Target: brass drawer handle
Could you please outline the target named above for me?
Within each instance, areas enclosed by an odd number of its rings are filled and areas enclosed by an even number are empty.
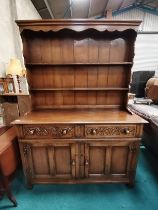
[[[85,161],[85,165],[89,165],[89,161],[86,159]]]
[[[92,134],[94,135],[98,134],[97,133],[95,129],[92,129]]]
[[[33,135],[35,130],[30,130],[30,134]]]
[[[125,128],[124,130],[125,134],[129,134],[130,132],[128,128]]]
[[[63,135],[66,135],[67,134],[67,130],[65,129],[62,131]]]

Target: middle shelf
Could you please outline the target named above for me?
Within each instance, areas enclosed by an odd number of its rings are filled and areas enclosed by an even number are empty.
[[[79,62],[73,63],[75,62],[69,63],[46,63],[30,62],[26,62],[25,65],[28,66],[108,66],[112,65],[110,66],[125,65],[133,65],[133,62],[103,62],[105,63],[101,62],[103,63],[99,62],[95,62],[91,63],[93,62],[89,63],[91,62],[83,63]]]
[[[103,88],[97,87],[99,88],[30,88],[30,91],[105,91],[103,90],[107,91],[105,90],[109,91],[112,90],[110,91],[117,90],[115,91],[119,90],[118,91],[122,90],[126,91],[130,89],[126,88],[122,88],[116,87],[117,88],[113,87],[107,87]]]

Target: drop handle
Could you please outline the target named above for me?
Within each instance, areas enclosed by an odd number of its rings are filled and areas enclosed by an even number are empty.
[[[34,134],[34,130],[31,130],[29,131],[32,136]]]
[[[95,129],[93,129],[92,132],[93,135],[97,135],[95,134],[97,133]]]
[[[126,133],[124,134],[129,134],[130,132],[128,128],[125,128],[124,132]]]
[[[67,130],[65,129],[62,131],[63,135],[66,135],[67,134]]]
[[[87,160],[85,160],[85,165],[89,165],[89,161]]]
[[[74,158],[71,162],[71,165],[74,166],[75,165],[75,161]]]

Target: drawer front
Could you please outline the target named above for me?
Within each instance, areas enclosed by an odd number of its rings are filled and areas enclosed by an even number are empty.
[[[86,125],[85,128],[85,137],[88,138],[104,138],[109,137],[135,137],[136,135],[136,125]]]
[[[24,125],[23,128],[23,134],[24,138],[73,138],[75,135],[75,127],[72,125]]]

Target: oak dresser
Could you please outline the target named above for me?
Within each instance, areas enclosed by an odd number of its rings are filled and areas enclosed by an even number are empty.
[[[13,122],[17,128],[24,173],[25,174],[27,186],[31,188],[34,183],[128,183],[131,187],[134,183],[140,141],[145,120],[129,112],[127,108],[128,92],[134,53],[134,43],[137,35],[136,31],[141,21],[92,20],[36,20],[34,21],[16,21],[19,26],[23,43],[23,51],[25,62],[27,69],[27,75],[32,105],[32,110],[24,116]]]

